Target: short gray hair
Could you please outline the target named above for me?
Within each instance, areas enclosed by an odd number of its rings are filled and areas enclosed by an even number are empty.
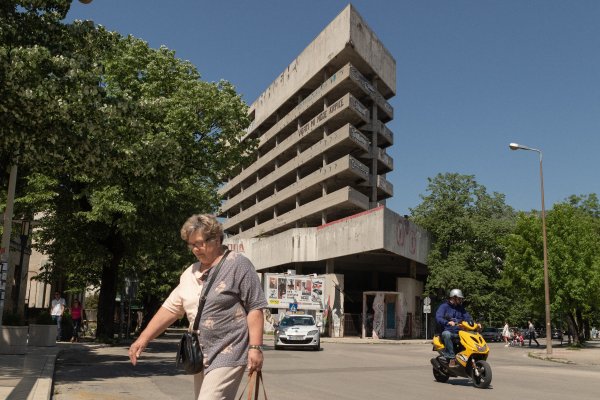
[[[194,214],[186,220],[180,231],[181,238],[187,242],[189,238],[194,232],[199,231],[205,236],[205,240],[220,238],[220,242],[222,243],[224,234],[222,225],[213,214]]]

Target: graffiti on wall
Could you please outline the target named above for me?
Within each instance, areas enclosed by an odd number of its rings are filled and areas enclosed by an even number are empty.
[[[417,231],[415,227],[410,224],[409,220],[401,218],[398,221],[396,229],[396,236],[397,244],[402,248],[408,249],[409,253],[413,255],[416,254],[417,246]]]
[[[372,336],[374,339],[383,338],[385,330],[384,321],[384,313],[385,309],[384,298],[384,293],[376,293],[373,303],[373,331]]]
[[[237,243],[231,243],[227,244],[228,249],[231,251],[241,253],[245,253],[244,244],[241,242]]]

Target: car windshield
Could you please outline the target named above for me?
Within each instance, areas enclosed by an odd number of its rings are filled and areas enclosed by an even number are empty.
[[[303,317],[295,316],[293,317],[286,317],[282,320],[280,325],[284,327],[295,326],[309,326],[314,325],[314,320],[310,317]]]

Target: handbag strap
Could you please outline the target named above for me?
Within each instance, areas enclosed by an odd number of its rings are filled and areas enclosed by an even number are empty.
[[[249,376],[249,377],[244,388],[240,394],[238,400],[241,400],[248,386],[247,400],[259,400],[259,392],[260,382],[262,384],[264,399],[268,400],[264,383],[261,371],[253,371]]]
[[[192,332],[197,332],[199,326],[201,314],[208,295],[210,289],[222,265],[230,251],[228,248],[224,253],[216,267],[214,267],[214,271],[209,275],[211,275],[210,279],[206,285],[204,285],[199,301],[197,314],[196,315],[192,330]]]

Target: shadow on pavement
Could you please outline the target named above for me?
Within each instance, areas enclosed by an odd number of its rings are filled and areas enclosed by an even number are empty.
[[[63,346],[56,361],[55,380],[62,384],[71,382],[98,381],[116,377],[165,376],[175,376],[184,374],[182,370],[175,366],[175,355],[177,347],[177,342],[173,340],[165,340],[157,339],[150,343],[136,366],[132,365],[127,355],[129,344],[115,345],[89,344],[81,343]]]

